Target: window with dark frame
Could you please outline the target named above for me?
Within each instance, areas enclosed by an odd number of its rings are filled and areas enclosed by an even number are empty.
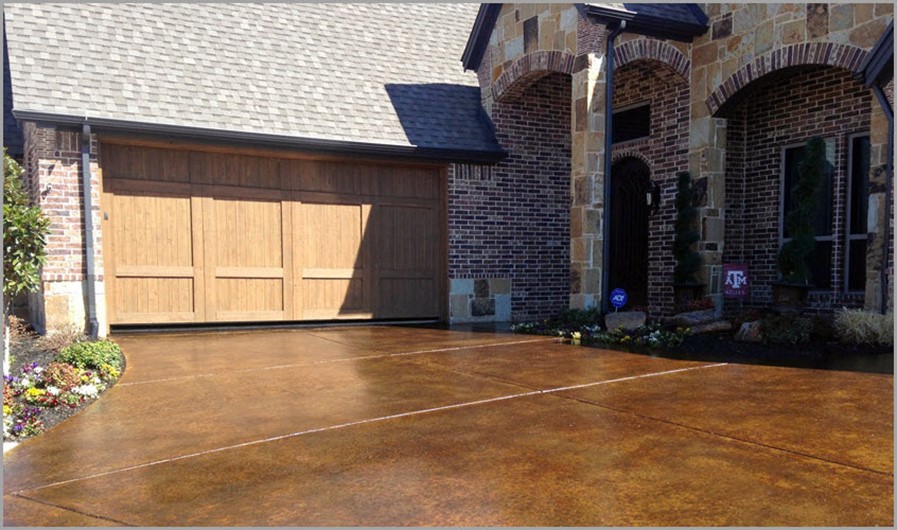
[[[826,289],[831,287],[833,238],[832,231],[833,209],[833,191],[832,182],[834,174],[833,155],[833,140],[826,140],[828,161],[826,175],[819,198],[817,216],[815,220],[816,245],[810,257],[810,265],[812,273],[812,283],[817,288]],[[780,228],[783,242],[790,240],[790,235],[784,225],[784,220],[789,212],[794,208],[794,200],[793,195],[798,176],[798,168],[804,156],[804,145],[784,148],[783,159],[782,202],[782,213],[780,221]]]
[[[866,279],[867,220],[869,189],[870,155],[870,138],[868,134],[850,136],[849,142],[848,163],[847,212],[845,258],[845,269],[844,274],[846,291],[864,291]]]
[[[645,102],[615,110],[613,111],[612,130],[612,139],[614,144],[647,137],[650,135],[650,104]]]

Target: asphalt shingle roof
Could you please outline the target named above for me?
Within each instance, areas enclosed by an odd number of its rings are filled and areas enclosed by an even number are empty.
[[[319,139],[475,151],[500,151],[482,107],[475,73],[463,71],[459,59],[477,12],[476,4],[184,4],[8,4],[4,5],[15,110]]]

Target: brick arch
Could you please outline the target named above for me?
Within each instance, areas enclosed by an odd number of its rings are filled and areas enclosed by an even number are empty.
[[[691,69],[691,61],[680,51],[668,43],[658,40],[642,38],[625,42],[615,47],[614,51],[617,68],[639,60],[655,60],[666,65],[679,75],[683,82],[688,83],[690,79]]]
[[[863,63],[868,53],[860,48],[849,45],[827,42],[803,43],[783,47],[766,54],[745,65],[717,87],[705,102],[712,115],[716,115],[733,96],[752,82],[770,73],[789,67],[815,65],[839,67],[852,71],[858,70]]]
[[[545,76],[552,73],[561,73],[569,75],[573,73],[574,55],[560,51],[537,51],[524,55],[507,68],[504,72],[495,82],[492,88],[493,98],[496,102],[510,95],[519,95],[532,83]]]
[[[624,147],[622,148],[613,150],[612,157],[612,166],[627,158],[634,158],[644,163],[649,169],[652,181],[655,179],[655,172],[654,163],[638,149],[633,147]]]

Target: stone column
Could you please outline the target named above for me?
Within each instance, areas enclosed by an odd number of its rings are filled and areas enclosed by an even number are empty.
[[[711,66],[693,67],[690,100],[689,170],[696,185],[707,192],[700,206],[700,228],[701,238],[697,249],[703,259],[703,265],[698,275],[700,281],[707,285],[706,293],[712,296],[718,308],[722,307],[721,263],[724,247],[726,190],[725,179],[726,149],[726,119],[712,117],[705,101],[712,89],[717,73],[710,72]]]
[[[866,263],[866,283],[864,303],[866,309],[876,311],[881,308],[881,282],[890,280],[891,272],[882,270],[882,256],[885,244],[885,223],[891,223],[891,231],[893,231],[893,225],[891,212],[885,212],[887,176],[887,162],[888,122],[877,98],[873,98],[872,102],[870,130],[870,165],[868,211],[868,233]],[[893,297],[891,293],[890,285],[888,285],[888,307],[893,309]],[[890,238],[893,242],[893,232]],[[889,249],[893,254],[894,248]],[[893,262],[889,267],[893,269]]]
[[[571,198],[571,271],[570,308],[592,308],[600,302],[604,290],[601,284],[603,257],[603,214],[605,119],[605,58],[603,54],[589,53],[577,57],[572,82],[572,101]]]

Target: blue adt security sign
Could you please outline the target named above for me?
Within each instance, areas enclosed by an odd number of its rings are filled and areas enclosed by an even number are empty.
[[[626,292],[622,288],[617,288],[612,291],[610,297],[610,301],[613,306],[618,309],[626,305],[628,300],[628,296]]]

